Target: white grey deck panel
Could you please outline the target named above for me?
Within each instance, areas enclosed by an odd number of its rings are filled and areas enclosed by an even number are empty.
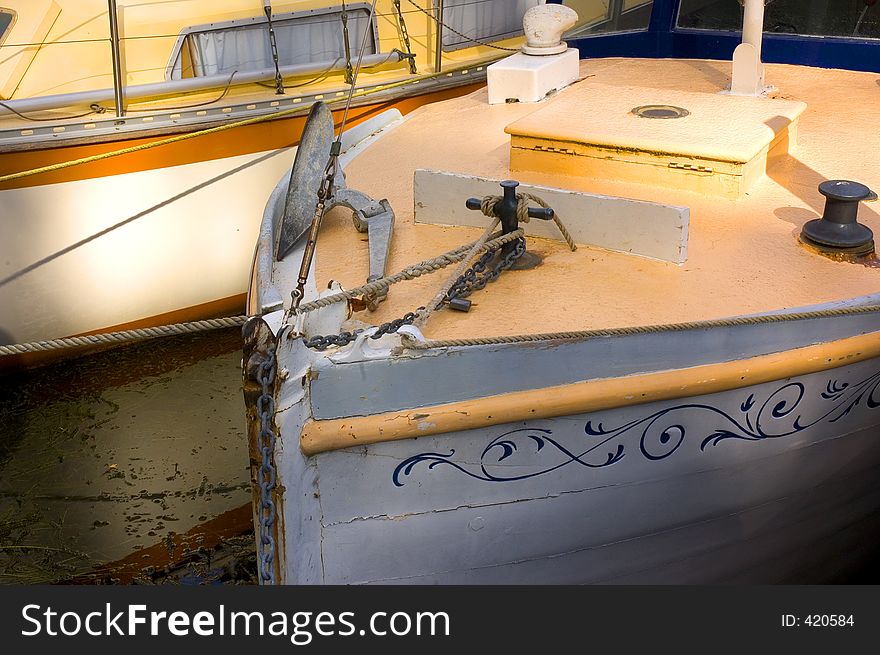
[[[688,233],[690,212],[688,208],[617,197],[599,195],[536,185],[521,184],[516,191],[538,196],[551,206],[579,245],[591,246],[681,264],[687,260]],[[414,219],[416,223],[459,226],[486,227],[489,220],[480,212],[467,209],[464,204],[467,198],[501,194],[501,188],[497,180],[422,169],[417,169],[414,175]],[[524,225],[526,235],[563,240],[555,222],[534,219]]]

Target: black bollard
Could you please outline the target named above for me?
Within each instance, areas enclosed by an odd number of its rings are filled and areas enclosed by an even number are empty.
[[[863,250],[867,253],[873,251],[873,234],[871,230],[858,222],[859,203],[877,198],[876,194],[863,184],[845,180],[830,180],[819,184],[819,190],[826,198],[826,204],[822,218],[810,221],[804,225],[801,235],[802,240],[809,244],[814,244],[826,249],[851,252]]]
[[[503,191],[502,200],[495,207],[495,215],[501,220],[502,234],[509,234],[519,228],[519,220],[517,214],[518,203],[516,190],[520,182],[513,180],[500,181]],[[545,220],[552,220],[555,212],[550,208],[528,208],[528,214],[530,218]],[[524,260],[514,265],[513,269],[531,268],[540,263],[540,257],[527,252],[519,259]],[[466,201],[466,208],[473,210],[481,210],[481,200],[477,198],[471,198]],[[501,257],[507,257],[516,247],[516,241],[503,245],[501,252]]]

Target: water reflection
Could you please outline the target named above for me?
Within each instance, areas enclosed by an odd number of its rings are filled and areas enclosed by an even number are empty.
[[[214,521],[208,542],[248,531],[250,498],[247,445],[240,385],[240,331],[236,329],[151,341],[28,372],[4,375],[0,385],[0,583],[50,582],[87,573],[116,560],[161,566],[162,551],[172,563],[201,543],[199,525]]]

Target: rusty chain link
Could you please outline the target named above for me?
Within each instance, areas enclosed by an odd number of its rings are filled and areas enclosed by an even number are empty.
[[[444,303],[456,298],[463,298],[484,287],[498,278],[503,271],[509,269],[513,264],[526,250],[525,239],[520,238],[512,242],[516,246],[490,270],[486,271],[488,264],[498,251],[500,247],[488,250],[479,258],[475,264],[459,277],[447,293]],[[304,340],[304,344],[307,348],[323,351],[332,346],[345,346],[354,341],[367,328],[363,328],[352,331],[344,331],[334,335],[318,335]],[[412,325],[424,307],[420,307],[414,312],[410,312],[401,318],[390,321],[379,326],[375,332],[369,335],[370,339],[377,340],[385,335],[395,333],[405,325]]]
[[[276,471],[274,465],[274,453],[277,436],[272,425],[275,412],[275,403],[273,389],[277,367],[277,359],[275,351],[271,350],[267,358],[261,364],[258,371],[257,378],[261,386],[261,393],[256,402],[256,407],[260,420],[259,447],[262,460],[257,474],[261,497],[258,516],[259,544],[258,566],[262,582],[273,585],[275,581],[274,566],[276,545],[273,534],[273,530],[276,517],[276,508],[272,496],[276,483]]]

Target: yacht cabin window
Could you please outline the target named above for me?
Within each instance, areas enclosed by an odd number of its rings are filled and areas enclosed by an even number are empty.
[[[0,44],[3,43],[14,21],[16,14],[10,10],[0,8]]]
[[[539,4],[544,4],[543,0],[443,0],[443,23],[450,29],[444,29],[442,41],[444,52],[474,46],[472,39],[484,41],[513,37],[522,34],[522,19],[527,10]]]
[[[184,31],[175,50],[169,75],[170,79],[178,79],[274,68],[267,18],[263,17],[190,28]],[[337,60],[345,56],[345,49],[342,13],[338,7],[274,15],[272,23],[275,34],[280,67],[303,64],[326,64],[328,68]],[[375,24],[371,22],[368,3],[354,3],[347,6],[348,37],[352,59],[359,53],[365,29],[369,31],[364,54],[378,53],[378,43]]]
[[[873,0],[772,0],[766,4],[764,28],[765,32],[799,34],[797,35],[867,38],[880,38],[880,4]],[[742,30],[743,10],[740,0],[682,0],[677,21],[678,27],[692,29],[738,31]]]
[[[636,31],[643,31],[648,29],[654,0],[563,0],[562,4],[566,5],[578,12],[579,18],[578,25],[565,35],[565,39],[604,33]]]

